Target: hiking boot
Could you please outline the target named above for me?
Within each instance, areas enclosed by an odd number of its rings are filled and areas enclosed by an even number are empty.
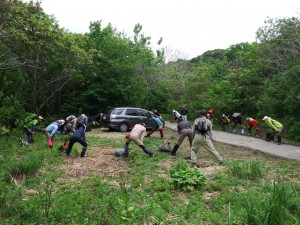
[[[224,165],[224,161],[219,161],[219,165],[221,166]]]
[[[82,156],[79,157],[84,158],[89,156],[86,154]]]
[[[279,142],[277,145],[281,145],[283,143]]]
[[[148,156],[150,157],[156,157],[158,155],[155,153],[153,153]]]
[[[171,157],[172,156],[176,156],[176,153],[172,152],[170,152]]]

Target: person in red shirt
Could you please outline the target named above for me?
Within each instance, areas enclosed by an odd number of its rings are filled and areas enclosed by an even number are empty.
[[[248,127],[248,131],[249,135],[253,136],[252,135],[252,128],[254,127],[256,131],[254,135],[257,136],[259,135],[260,131],[259,127],[258,129],[258,124],[259,122],[255,119],[249,117],[247,118],[246,119]]]

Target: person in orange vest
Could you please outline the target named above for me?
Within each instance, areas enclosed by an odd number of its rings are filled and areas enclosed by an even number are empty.
[[[256,132],[254,133],[256,134],[254,134],[257,138],[260,132],[260,128],[259,130],[258,125],[259,122],[255,119],[249,117],[247,118],[246,119],[248,127],[248,133],[251,137],[252,135],[252,128],[254,127]]]

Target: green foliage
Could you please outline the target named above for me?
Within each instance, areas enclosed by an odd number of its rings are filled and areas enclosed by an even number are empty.
[[[276,225],[284,224],[288,221],[293,224],[299,224],[299,222],[291,212],[289,208],[293,206],[294,203],[291,202],[292,197],[295,193],[292,187],[282,184],[273,183],[273,188],[270,193],[267,193],[266,197],[259,201],[253,199],[247,199],[247,204],[246,208],[247,212],[247,224],[261,224],[265,225],[270,224],[278,224]]]
[[[109,106],[135,106],[151,109],[155,108],[163,113],[169,113],[173,108],[178,109],[185,103],[189,110],[189,117],[194,119],[201,108],[214,108],[217,117],[224,113],[230,115],[238,110],[244,115],[255,116],[270,115],[284,122],[288,139],[296,140],[300,136],[297,128],[285,115],[293,115],[295,122],[300,120],[297,112],[300,106],[299,71],[300,59],[299,30],[300,18],[269,19],[257,32],[258,43],[238,43],[227,48],[209,51],[191,60],[178,60],[167,64],[163,63],[165,49],[154,51],[150,48],[151,38],[142,32],[143,27],[140,23],[134,26],[132,39],[109,24],[103,28],[100,21],[91,22],[90,31],[85,34],[75,34],[61,29],[53,17],[45,14],[39,2],[6,1],[1,5],[0,30],[3,35],[0,41],[0,50],[5,53],[0,56],[2,62],[0,66],[2,88],[1,90],[0,115],[5,115],[0,123],[4,134],[18,115],[8,105],[2,106],[7,97],[20,104],[16,108],[44,115],[48,114],[63,117],[73,114],[85,113],[91,115],[106,111]],[[157,43],[162,44],[162,37]],[[12,119],[6,117],[10,114]]]
[[[251,179],[255,180],[261,178],[262,176],[267,170],[264,165],[262,165],[259,161],[253,160],[249,161],[245,161],[232,160],[229,164],[229,168],[232,174],[237,177],[244,179]]]
[[[2,98],[0,96],[0,125],[2,128],[1,130],[7,133],[6,131],[10,129],[9,128],[15,127],[15,123],[17,119],[21,117],[21,116],[24,112],[24,109],[18,100],[13,96],[6,96]]]
[[[9,168],[7,168],[5,176],[7,181],[12,181],[23,175],[27,176],[31,176],[34,175],[37,170],[42,166],[44,158],[45,157],[43,153],[39,153],[31,152],[24,157],[20,159],[9,164]]]
[[[188,167],[186,163],[179,163],[171,170],[170,171],[170,175],[173,183],[175,187],[188,191],[190,191],[194,189],[195,188],[201,188],[205,187],[207,180],[206,176],[205,175],[202,171],[197,168],[192,167]]]

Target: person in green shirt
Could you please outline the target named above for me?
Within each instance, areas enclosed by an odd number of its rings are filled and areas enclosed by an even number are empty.
[[[43,120],[43,117],[33,113],[32,114],[26,117],[23,122],[23,129],[26,134],[28,139],[28,143],[30,143],[34,142],[34,141],[33,137],[36,129],[36,125],[42,120]]]
[[[267,125],[271,128],[273,132],[273,136],[277,135],[278,143],[278,145],[281,145],[281,137],[284,127],[281,123],[275,120],[268,116],[264,116],[262,120],[266,122]],[[266,141],[270,141],[268,140],[266,139]]]

